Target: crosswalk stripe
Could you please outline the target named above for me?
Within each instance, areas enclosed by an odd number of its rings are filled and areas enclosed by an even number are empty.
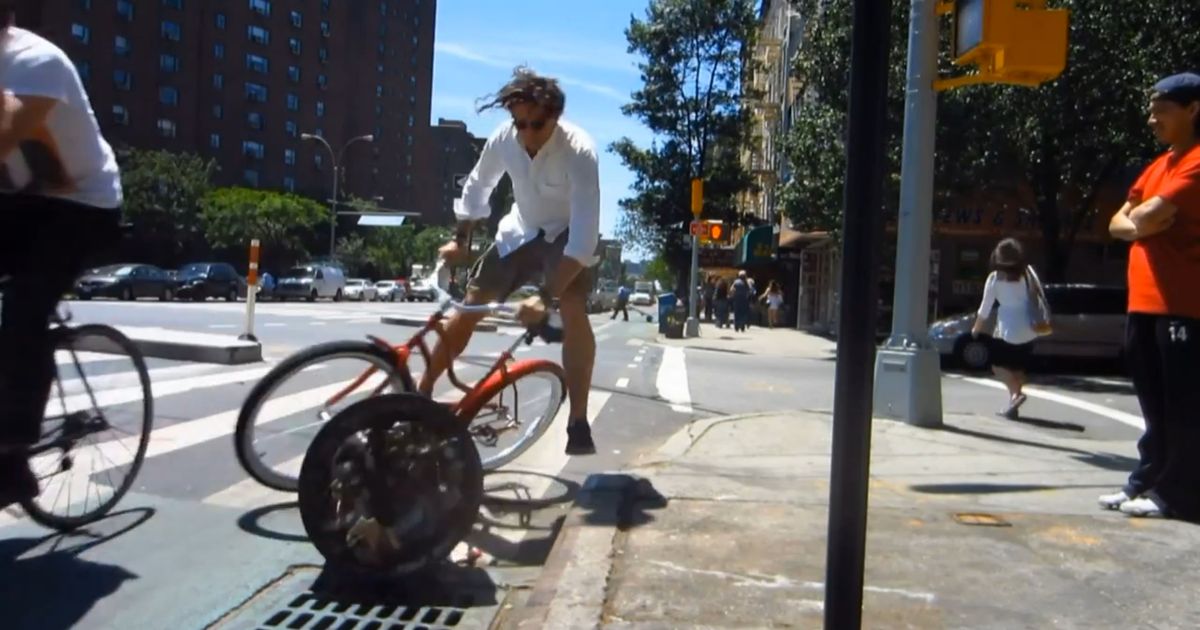
[[[128,360],[128,355],[117,353],[104,353],[85,351],[76,351],[74,355],[81,365],[90,363],[103,362],[122,360]],[[55,353],[55,360],[57,365],[73,365],[71,352],[59,351]]]
[[[278,491],[263,486],[252,478],[248,477],[240,481],[208,496],[201,501],[206,504],[241,509],[248,509],[278,503],[290,502],[296,500],[296,494]],[[304,453],[275,467],[279,471],[286,474],[298,475],[304,459]]]
[[[152,368],[148,372],[151,382],[188,377],[209,373],[221,368],[208,364],[190,363],[184,365],[156,368]],[[108,374],[86,374],[87,385],[95,392],[120,386],[132,387],[138,383],[137,372],[130,370]],[[65,394],[76,394],[84,391],[82,378],[73,378],[60,381]],[[54,389],[51,396],[56,396],[58,392]]]
[[[664,347],[662,358],[656,381],[656,386],[661,398],[669,402],[672,409],[677,412],[691,414],[693,410],[691,402],[684,349],[676,347]]]
[[[273,366],[265,366],[251,369],[182,378],[166,381],[151,382],[152,396],[156,399],[185,392],[259,379],[271,370]],[[143,394],[140,384],[104,391],[95,391],[96,405],[102,408],[142,400]],[[47,415],[51,416],[69,413],[92,407],[91,397],[86,393],[65,396],[62,400],[53,397],[47,404]]]

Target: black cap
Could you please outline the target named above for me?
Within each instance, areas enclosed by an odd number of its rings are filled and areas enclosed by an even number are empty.
[[[1200,75],[1192,73],[1181,73],[1164,78],[1153,87],[1152,98],[1156,100],[1168,100],[1185,105],[1195,101],[1200,101]]]

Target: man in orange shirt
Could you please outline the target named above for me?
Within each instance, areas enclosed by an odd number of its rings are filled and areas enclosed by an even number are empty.
[[[1200,141],[1200,75],[1186,73],[1169,77],[1156,84],[1151,95],[1148,122],[1157,139],[1171,148],[1147,167],[1131,189],[1126,203],[1113,217],[1109,227],[1113,237],[1132,242],[1128,266],[1129,296],[1126,351],[1147,429],[1138,443],[1140,461],[1121,492],[1099,498],[1101,506],[1135,516],[1200,520]]]

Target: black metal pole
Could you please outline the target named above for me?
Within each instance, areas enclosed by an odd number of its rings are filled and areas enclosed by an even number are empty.
[[[882,213],[886,131],[885,127],[891,11],[891,0],[854,0],[846,174],[844,200],[838,351],[835,388],[825,596],[825,629],[830,630],[855,630],[861,627],[867,519],[874,358],[879,266],[882,235]]]

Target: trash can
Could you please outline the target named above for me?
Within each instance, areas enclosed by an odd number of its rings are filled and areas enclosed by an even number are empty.
[[[666,334],[670,314],[674,309],[677,303],[677,297],[672,293],[659,294],[657,303],[658,309],[658,332],[661,334]]]

